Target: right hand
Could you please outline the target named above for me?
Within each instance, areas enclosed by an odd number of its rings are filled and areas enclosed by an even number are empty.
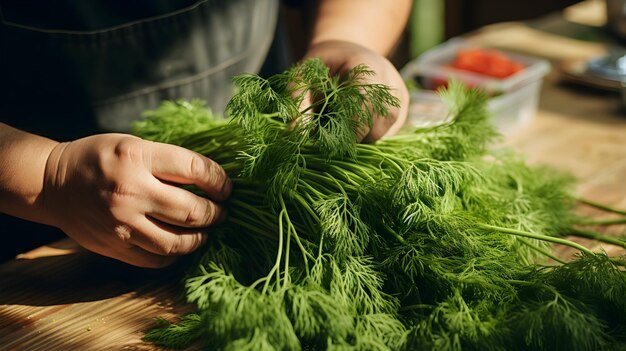
[[[147,141],[129,135],[119,134],[101,134],[58,145],[51,152],[47,162],[41,199],[48,223],[58,227],[82,246],[89,250],[136,266],[156,268],[168,265],[179,255],[190,253],[202,245],[207,239],[206,228],[224,218],[225,210],[219,203],[230,195],[232,184],[223,169],[213,161],[189,150],[177,146]],[[206,199],[172,184],[194,184],[206,194]]]

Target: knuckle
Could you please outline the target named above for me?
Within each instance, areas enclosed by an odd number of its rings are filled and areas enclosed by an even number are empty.
[[[210,179],[215,180],[219,180],[224,177],[222,177],[222,171],[220,166],[213,162],[210,162],[208,168],[207,174]]]
[[[165,256],[174,256],[180,254],[180,246],[178,242],[177,241],[173,241],[164,245],[162,249],[162,254]]]
[[[189,172],[192,179],[202,179],[206,177],[209,170],[207,170],[207,165],[204,159],[200,156],[194,153],[190,160],[189,167]]]
[[[138,191],[134,186],[125,181],[118,180],[113,182],[108,192],[108,199],[110,208],[125,208],[131,199],[139,196]]]
[[[185,215],[184,223],[189,226],[195,226],[201,224],[206,215],[204,210],[203,210],[199,204],[199,202],[195,202],[187,212],[186,217]]]
[[[184,251],[180,253],[182,254],[187,254],[192,252],[196,250],[204,243],[204,239],[203,238],[205,234],[201,233],[196,233],[192,235],[191,234],[187,236],[186,246],[185,244]]]
[[[124,138],[118,142],[114,148],[114,153],[117,158],[121,159],[136,160],[141,157],[142,149],[140,145],[140,140],[133,138]]]
[[[212,202],[208,202],[207,207],[205,212],[206,220],[206,224],[207,226],[212,224],[216,222],[219,217],[220,209],[220,207],[216,204]]]
[[[217,218],[217,213],[219,209],[216,204],[208,200],[202,199],[203,200],[196,201],[188,211],[185,218],[184,223],[189,227],[204,227],[209,225],[213,223]]]
[[[111,192],[114,197],[124,198],[128,196],[136,195],[136,192],[133,186],[128,183],[129,182],[123,181],[117,181],[113,184]]]
[[[174,240],[169,240],[162,237],[151,236],[151,245],[155,254],[159,256],[168,257],[177,255],[179,250],[180,245]]]
[[[171,257],[183,255],[191,252],[197,249],[203,242],[202,235],[198,233],[196,234],[185,234],[178,239],[171,243],[169,245],[166,251],[164,251],[162,255],[167,257]]]
[[[225,182],[226,176],[225,171],[215,162],[211,160],[208,160],[207,163],[207,175],[211,180],[215,181],[221,184],[224,180]]]

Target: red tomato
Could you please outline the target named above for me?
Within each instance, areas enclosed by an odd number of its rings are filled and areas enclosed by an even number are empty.
[[[523,65],[512,60],[502,53],[496,50],[480,49],[460,49],[451,65],[454,68],[478,73],[497,78],[505,78],[523,69]]]

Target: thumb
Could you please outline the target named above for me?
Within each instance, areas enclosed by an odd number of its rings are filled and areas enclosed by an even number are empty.
[[[152,144],[148,151],[146,159],[149,168],[153,175],[160,180],[181,184],[193,184],[202,190],[212,199],[216,201],[222,201],[228,198],[232,189],[232,183],[223,168],[215,162],[210,159],[190,150],[177,146],[155,142],[151,142]]]

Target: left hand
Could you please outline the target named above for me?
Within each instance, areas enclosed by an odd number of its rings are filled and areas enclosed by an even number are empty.
[[[399,99],[400,104],[399,108],[392,108],[388,117],[380,116],[375,116],[373,127],[369,130],[365,130],[358,141],[373,142],[386,135],[394,135],[404,124],[407,117],[409,101],[409,94],[406,86],[398,71],[391,62],[381,55],[363,46],[351,42],[338,40],[329,40],[311,44],[304,58],[319,57],[330,69],[330,73],[342,75],[347,73],[352,68],[360,64],[364,64],[375,74],[366,78],[366,83],[374,83],[388,85],[391,89],[391,93]]]

